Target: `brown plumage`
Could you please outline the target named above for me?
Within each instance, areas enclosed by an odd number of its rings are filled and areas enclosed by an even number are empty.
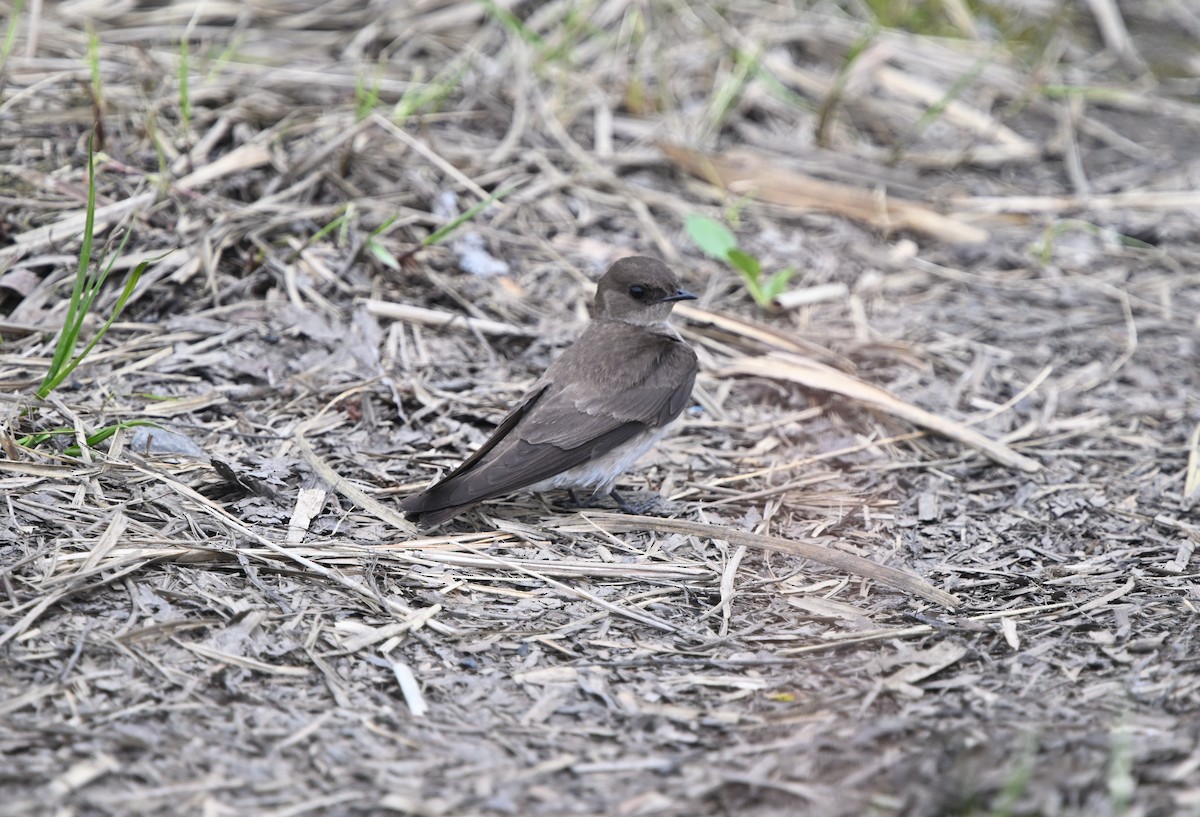
[[[612,493],[615,479],[660,438],[688,404],[698,366],[695,353],[666,322],[674,302],[696,297],[679,288],[677,277],[662,262],[646,257],[629,257],[615,263],[597,284],[592,321],[580,338],[558,358],[498,426],[488,441],[457,469],[431,487],[399,503],[409,519],[426,526],[436,526],[477,503],[522,489],[583,488],[595,494]]]

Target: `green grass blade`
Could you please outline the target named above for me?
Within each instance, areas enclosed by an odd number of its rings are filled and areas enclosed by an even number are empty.
[[[470,66],[469,60],[465,55],[437,73],[429,83],[415,86],[406,91],[394,107],[392,113],[392,121],[401,122],[427,107],[437,108],[460,84]]]
[[[112,313],[82,352],[74,354],[84,322],[117,260],[124,251],[132,235],[132,230],[126,231],[115,253],[92,272],[92,266],[95,232],[96,177],[95,172],[95,134],[94,129],[88,144],[88,195],[84,229],[74,283],[64,323],[59,335],[51,363],[36,393],[43,400],[68,377],[88,355],[113,324],[128,301],[142,274],[148,265],[162,256],[140,262],[131,273]]]
[[[368,117],[378,104],[380,98],[383,74],[383,67],[381,63],[376,68],[376,74],[373,84],[368,86],[365,78],[361,72],[356,76],[355,89],[355,121],[359,122]]]
[[[65,380],[87,357],[115,322],[133,293],[141,276],[150,263],[160,260],[164,255],[142,261],[132,270],[121,293],[110,315],[81,353],[73,358],[54,379],[43,395],[39,388],[39,396],[43,397],[48,394]]]
[[[159,424],[149,420],[137,419],[119,422],[103,428],[93,433],[86,435],[85,441],[89,448],[112,437],[119,430],[132,428],[141,426],[162,429]],[[77,431],[73,428],[59,428],[27,435],[16,440],[17,445],[26,448],[35,448],[57,437],[66,436],[73,437]],[[63,455],[74,457],[80,455],[80,446],[71,444],[62,450]]]
[[[180,40],[180,54],[178,75],[179,91],[180,119],[183,133],[186,137],[190,130],[190,120],[191,114],[189,76],[190,72],[190,62],[189,43],[186,33]]]
[[[720,130],[731,112],[735,109],[750,80],[757,74],[759,66],[759,55],[737,50],[734,54],[735,64],[731,75],[717,90],[709,106],[710,112],[709,121],[706,126],[706,132],[712,133]]]
[[[960,96],[968,86],[981,74],[984,69],[994,61],[995,50],[994,46],[988,53],[975,62],[962,76],[958,77],[948,90],[933,104],[926,109],[910,130],[891,150],[888,162],[893,165],[899,162],[908,146],[912,144],[936,121],[942,116],[949,104]]]
[[[492,0],[479,0],[489,14],[528,43],[540,46],[543,42],[543,38],[527,26],[508,9],[501,6]]]
[[[497,190],[486,198],[478,202],[466,211],[422,240],[421,245],[425,247],[433,246],[442,241],[455,231],[464,223],[471,220],[478,214],[493,203],[500,200],[514,190],[514,186],[507,186]]]
[[[36,393],[43,400],[53,389],[52,381],[62,382],[59,375],[74,350],[86,311],[83,307],[88,276],[91,262],[94,232],[96,190],[94,141],[95,133],[94,128],[88,140],[88,197],[86,206],[84,231],[72,294],[68,304],[67,314],[48,370]]]
[[[817,123],[814,131],[818,146],[829,147],[835,112],[840,104],[851,69],[879,33],[881,27],[876,19],[849,48],[828,91],[821,101],[817,111]]]
[[[366,245],[367,250],[378,260],[387,267],[394,270],[400,269],[400,261],[382,244],[377,240],[372,238],[367,240]]]
[[[15,43],[20,17],[22,11],[24,6],[24,0],[15,0],[12,6],[11,13],[5,31],[3,42],[0,46],[0,71],[2,71]]]

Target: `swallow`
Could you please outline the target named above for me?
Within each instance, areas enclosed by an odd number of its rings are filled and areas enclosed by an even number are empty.
[[[481,502],[522,490],[541,492],[556,489],[585,490],[593,497],[608,494],[626,513],[632,510],[613,486],[618,477],[664,436],[689,402],[698,368],[696,353],[667,321],[675,303],[697,297],[682,289],[674,272],[654,258],[635,256],[616,261],[598,282],[590,323],[581,336],[556,359],[496,428],[491,437],[460,466],[428,488],[399,502],[408,519],[426,528],[439,525]]]

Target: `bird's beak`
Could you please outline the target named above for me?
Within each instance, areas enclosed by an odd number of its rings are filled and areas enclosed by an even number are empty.
[[[679,289],[674,294],[663,297],[658,301],[659,303],[668,302],[673,302],[687,300],[693,300],[697,299],[697,296],[685,290]]]

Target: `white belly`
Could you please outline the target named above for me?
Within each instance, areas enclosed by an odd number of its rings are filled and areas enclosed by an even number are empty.
[[[625,472],[666,434],[669,428],[670,423],[640,438],[635,438],[600,457],[541,481],[529,487],[530,491],[539,492],[561,488],[588,489],[594,494],[606,494],[610,492],[617,478]]]

